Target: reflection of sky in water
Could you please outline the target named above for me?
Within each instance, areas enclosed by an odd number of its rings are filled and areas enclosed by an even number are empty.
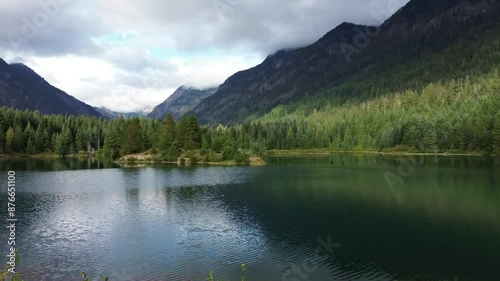
[[[19,238],[26,280],[80,280],[80,271],[85,270],[93,276],[103,274],[118,277],[120,281],[205,280],[208,271],[216,271],[216,277],[226,280],[240,280],[240,263],[249,264],[248,280],[281,280],[284,271],[314,255],[317,237],[325,238],[329,235],[342,246],[321,263],[308,280],[384,280],[407,279],[415,274],[430,273],[436,280],[453,279],[456,275],[461,280],[497,280],[497,263],[500,251],[500,196],[498,167],[478,158],[427,158],[426,164],[416,169],[415,174],[392,191],[385,180],[384,171],[397,171],[399,161],[374,155],[358,157],[334,154],[326,157],[294,157],[270,159],[267,167],[167,167],[132,169],[64,170],[57,172],[18,172]],[[0,241],[4,241],[5,234],[0,232]],[[0,242],[0,252],[4,251],[5,245]]]
[[[21,208],[19,213],[26,218],[24,227],[19,233],[24,261],[23,266],[29,281],[33,278],[40,280],[61,280],[70,276],[78,276],[80,271],[85,269],[90,273],[129,276],[154,279],[167,274],[171,280],[180,280],[181,276],[206,275],[207,268],[216,269],[221,266],[221,259],[232,265],[259,259],[263,238],[258,226],[253,222],[235,218],[221,200],[218,190],[221,185],[245,183],[251,175],[252,169],[233,167],[209,167],[200,169],[129,169],[65,171],[55,172],[18,173],[18,182],[21,183],[19,199],[25,201],[25,211],[36,214],[36,218],[30,218]],[[91,263],[95,268],[86,268]]]

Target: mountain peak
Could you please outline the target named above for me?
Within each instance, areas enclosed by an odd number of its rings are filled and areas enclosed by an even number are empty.
[[[269,56],[259,65],[247,70],[241,71],[228,78],[214,95],[202,101],[193,111],[202,123],[216,124],[221,123],[227,124],[242,121],[248,116],[266,113],[277,105],[293,102],[339,84],[356,75],[361,75],[367,71],[382,70],[393,66],[402,61],[412,61],[427,52],[442,50],[451,46],[471,34],[482,33],[496,26],[499,22],[500,1],[490,0],[412,0],[393,15],[379,28],[344,22],[327,33],[320,39],[309,46],[290,51],[279,51]]]
[[[11,69],[15,71],[19,74],[31,79],[44,79],[32,69],[23,63],[13,63],[11,64],[10,65]]]
[[[174,118],[178,119],[184,114],[191,110],[196,106],[204,99],[210,96],[216,92],[218,88],[213,88],[199,89],[192,87],[181,86],[170,96],[163,102],[152,110],[148,117],[153,118],[165,118],[168,113],[173,113]]]
[[[23,110],[38,110],[43,114],[79,115],[100,116],[100,114],[90,106],[80,101],[57,88],[51,85],[27,65],[20,63],[7,64],[4,60],[0,59],[0,81],[3,85],[0,91],[0,106],[5,106]]]

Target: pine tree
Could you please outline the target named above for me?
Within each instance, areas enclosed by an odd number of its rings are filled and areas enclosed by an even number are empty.
[[[4,116],[0,111],[0,151],[4,151],[5,149],[5,139],[6,133],[5,120]]]
[[[144,147],[142,138],[141,137],[141,131],[142,129],[140,124],[140,120],[137,118],[132,118],[134,119],[127,120],[125,128],[121,142],[121,153],[125,155],[128,154],[141,152]]]
[[[14,133],[14,131],[12,127],[9,127],[6,134],[6,140],[5,151],[8,153],[12,153],[13,151]]]
[[[44,152],[46,149],[45,145],[46,141],[45,139],[44,141],[44,135],[42,130],[42,126],[39,125],[34,135],[33,139],[35,150],[38,152]]]
[[[14,129],[14,136],[12,148],[14,152],[22,153],[25,148],[25,144],[24,135],[23,131],[19,125],[17,125]]]
[[[65,156],[71,153],[74,153],[74,146],[72,149],[73,140],[71,131],[69,128],[65,129],[63,133],[56,135],[56,143],[55,145],[56,153],[60,155],[61,156]]]
[[[182,116],[179,122],[176,127],[176,139],[180,147],[184,148],[187,142],[188,138],[188,131],[187,133],[188,122],[187,118],[184,116]]]
[[[436,132],[434,128],[432,128],[427,131],[424,136],[424,147],[427,153],[428,152],[437,153],[437,136]]]
[[[169,112],[167,116],[161,127],[161,132],[159,141],[159,145],[160,149],[167,149],[171,147],[176,138],[176,123],[174,118],[172,114],[170,113]]]
[[[26,142],[31,138],[33,138],[34,133],[35,133],[31,126],[31,124],[29,121],[24,131],[24,140],[25,138]]]
[[[291,126],[290,126],[287,131],[286,135],[285,146],[288,149],[292,149],[296,147],[295,140],[295,135]]]
[[[201,144],[201,130],[197,119],[194,115],[190,115],[187,119],[186,136],[186,141],[184,144],[185,149],[196,149],[200,148]],[[232,130],[235,128],[231,128],[230,133],[230,134],[234,140],[235,134],[235,130]]]
[[[63,156],[67,155],[69,151],[69,150],[70,149],[65,146],[64,137],[62,134],[55,134],[55,151],[58,155]]]
[[[119,130],[117,126],[109,126],[106,135],[104,143],[104,151],[105,149],[107,155],[114,159],[118,158],[120,153],[121,146],[120,141],[120,134]]]
[[[31,138],[29,138],[27,143],[26,152],[27,153],[31,155],[33,155],[37,153],[34,142]]]
[[[494,117],[493,123],[492,136],[492,142],[493,154],[498,155],[500,155],[500,113],[497,113]]]

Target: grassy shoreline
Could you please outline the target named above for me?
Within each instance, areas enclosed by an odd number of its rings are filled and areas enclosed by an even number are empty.
[[[184,154],[178,157],[177,161],[170,161],[162,160],[161,154],[150,154],[146,152],[141,153],[133,154],[124,156],[114,162],[122,166],[135,166],[140,165],[144,166],[162,164],[183,166],[192,165],[224,166],[262,166],[266,164],[264,160],[260,157],[256,156],[250,156],[248,162],[241,162],[239,163],[235,160],[228,160],[216,162],[210,161],[204,161],[200,160],[196,161],[192,161],[190,157],[185,156]]]
[[[291,156],[312,155],[316,155],[320,156],[328,155],[333,153],[368,154],[373,154],[395,156],[477,156],[486,156],[479,152],[466,152],[468,153],[460,152],[446,152],[432,153],[418,152],[392,151],[394,152],[386,151],[381,152],[372,150],[352,151],[342,151],[323,149],[325,150],[317,149],[306,149],[302,150],[271,150],[266,153],[270,156]]]
[[[46,159],[63,158],[63,156],[61,156],[55,153],[51,153],[33,154],[35,155],[20,153],[16,153],[12,154],[0,154],[0,159]],[[100,157],[99,155],[95,154],[72,154],[64,156],[66,158],[95,158]]]
[[[480,152],[440,152],[436,153],[405,151],[387,151],[365,150],[357,150],[343,151],[324,149],[296,149],[292,150],[268,150],[266,156],[307,156],[323,156],[335,153],[364,154],[372,154],[394,156],[465,156],[470,157],[487,156]],[[257,156],[250,156],[250,163],[237,163],[233,160],[229,160],[220,162],[191,162],[187,156],[182,164],[180,160],[176,161],[160,161],[151,159],[154,155],[143,153],[138,153],[124,156],[112,162],[120,164],[128,163],[147,164],[162,164],[193,165],[195,164],[202,165],[225,166],[238,165],[262,166],[266,164],[262,158]],[[63,157],[55,153],[46,152],[48,153],[31,155],[22,153],[6,154],[4,153],[0,154],[0,159],[8,160],[11,159],[55,159]],[[64,156],[64,158],[101,158],[102,156],[95,154],[72,154]],[[132,161],[130,158],[134,158]]]

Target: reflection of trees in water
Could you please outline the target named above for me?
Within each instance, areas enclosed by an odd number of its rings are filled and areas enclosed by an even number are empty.
[[[412,155],[387,155],[355,153],[332,153],[327,155],[281,156],[271,156],[265,159],[268,164],[291,165],[322,165],[347,166],[360,167],[374,165],[383,165],[398,166],[404,163],[417,163],[417,165],[439,165],[440,168],[446,167],[459,168],[477,168],[500,167],[500,157],[464,156],[454,156]]]
[[[171,202],[173,200],[178,200],[181,202],[192,202],[199,197],[200,194],[206,191],[204,187],[200,186],[186,186],[182,187],[166,187],[162,189],[163,193],[164,196],[167,202]]]
[[[133,199],[135,201],[139,201],[139,189],[137,188],[131,188],[133,189],[128,189],[126,190],[126,194],[128,199]]]
[[[189,186],[191,187],[183,187],[179,188],[179,199],[182,201],[190,201],[193,199],[195,199],[200,189],[200,187],[193,187]]]
[[[0,160],[0,169],[6,171],[10,170],[19,171],[58,171],[71,170],[94,169],[100,169],[117,168],[116,164],[109,160],[94,158],[65,158],[60,157],[56,158],[31,158],[9,159],[4,159]]]
[[[167,203],[168,206],[168,203],[172,202],[173,196],[173,189],[168,187],[166,187],[162,189],[162,192],[165,199]]]

